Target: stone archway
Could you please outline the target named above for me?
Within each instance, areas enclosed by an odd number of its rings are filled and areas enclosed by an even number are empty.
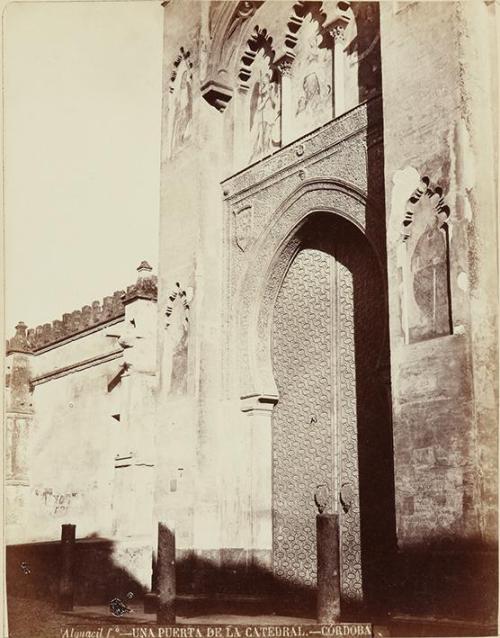
[[[368,243],[376,247],[377,233],[375,229],[366,229],[366,210],[368,205],[374,206],[359,189],[338,180],[317,179],[305,182],[282,203],[262,232],[247,256],[247,267],[236,292],[238,310],[236,332],[238,341],[242,344],[241,361],[240,395],[255,399],[247,404],[273,404],[277,398],[277,391],[272,368],[270,349],[271,323],[274,303],[284,276],[300,245],[299,231],[314,211],[337,215],[347,220],[364,234]]]
[[[322,191],[309,184],[287,201],[275,217],[275,226],[262,235],[258,251],[267,252],[268,258],[252,261],[260,265],[253,272],[253,285],[259,289],[260,302],[247,322],[239,324],[247,327],[249,376],[258,391],[243,396],[242,410],[268,424],[268,459],[272,457],[272,474],[267,481],[270,489],[268,535],[271,539],[271,563],[275,581],[293,605],[315,597],[316,575],[314,490],[317,484],[327,483],[331,496],[331,509],[340,513],[342,536],[342,590],[344,611],[375,601],[378,584],[376,575],[387,562],[387,554],[394,537],[394,496],[390,397],[387,384],[389,357],[387,338],[387,313],[384,270],[363,225],[366,203],[358,192],[350,193],[345,186],[329,183]],[[262,495],[258,495],[259,528],[263,529]]]
[[[378,486],[373,485],[381,479],[371,467],[373,462],[391,467],[391,452],[387,437],[378,440],[391,421],[383,390],[382,365],[384,361],[385,297],[382,275],[375,255],[362,233],[343,218],[327,214],[310,215],[297,236],[300,246],[283,280],[274,306],[271,347],[273,367],[279,398],[272,415],[273,461],[273,572],[290,596],[296,594],[297,602],[303,601],[309,588],[313,593],[316,583],[315,519],[314,492],[317,485],[326,485],[330,495],[329,509],[339,513],[341,544],[341,586],[344,611],[359,606],[368,592],[370,570],[379,544],[390,525],[390,513],[379,509],[377,492],[385,488],[386,477]]]

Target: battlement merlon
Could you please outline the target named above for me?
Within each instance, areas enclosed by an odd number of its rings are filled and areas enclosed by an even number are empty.
[[[101,301],[94,300],[91,305],[85,305],[79,310],[63,314],[62,318],[30,329],[22,321],[17,324],[15,335],[6,341],[6,354],[16,353],[14,352],[31,354],[64,340],[111,321],[125,316],[125,306],[138,299],[157,300],[157,277],[152,272],[152,268],[146,261],[142,261],[137,268],[138,275],[136,283],[127,287],[126,291],[120,290],[114,292],[112,296],[107,296]]]
[[[152,274],[152,268],[147,261],[142,261],[137,268],[138,275],[136,283],[127,287],[127,291],[123,294],[121,299],[124,306],[138,299],[157,300],[157,276]]]

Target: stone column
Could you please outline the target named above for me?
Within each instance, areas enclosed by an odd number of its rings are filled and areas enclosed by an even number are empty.
[[[250,462],[250,470],[251,536],[251,546],[254,554],[253,559],[261,569],[270,571],[272,567],[273,516],[272,511],[273,502],[272,481],[272,412],[277,400],[275,396],[260,395],[243,399],[240,406],[246,417],[246,427],[250,428],[250,447],[248,451]]]
[[[319,513],[316,518],[317,540],[317,622],[323,624],[337,622],[340,617],[340,566],[339,543],[339,527],[338,514]]]
[[[61,527],[61,564],[59,594],[59,608],[63,611],[72,611],[74,602],[74,573],[75,551],[75,544],[76,526],[72,524],[63,524]]]
[[[345,42],[344,34],[348,21],[344,16],[340,16],[330,27],[330,32],[334,41],[333,53],[334,67],[334,116],[337,117],[345,112],[345,50],[344,52]]]
[[[175,532],[171,530],[167,524],[159,522],[158,527],[158,545],[157,568],[158,603],[157,614],[157,620],[158,624],[175,624],[176,620],[175,609],[176,586],[175,545]]]
[[[277,63],[281,74],[281,142],[283,146],[294,139],[294,116],[292,109],[287,109],[283,108],[283,105],[290,101],[291,92],[292,90],[291,85],[292,79],[291,77],[293,60],[290,55],[286,55]]]

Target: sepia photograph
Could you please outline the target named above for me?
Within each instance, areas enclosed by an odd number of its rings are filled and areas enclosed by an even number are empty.
[[[500,6],[498,0],[19,0],[2,2],[3,322],[5,340],[3,410],[3,638],[265,638],[498,636],[498,41]]]

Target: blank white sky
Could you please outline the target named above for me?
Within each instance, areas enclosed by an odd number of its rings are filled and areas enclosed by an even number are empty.
[[[137,264],[144,258],[157,268],[158,234],[162,35],[163,10],[159,2],[11,2],[4,15],[4,80],[6,296],[6,336],[10,336],[16,321],[23,320],[30,326],[59,318],[63,312],[69,312],[135,282]]]

